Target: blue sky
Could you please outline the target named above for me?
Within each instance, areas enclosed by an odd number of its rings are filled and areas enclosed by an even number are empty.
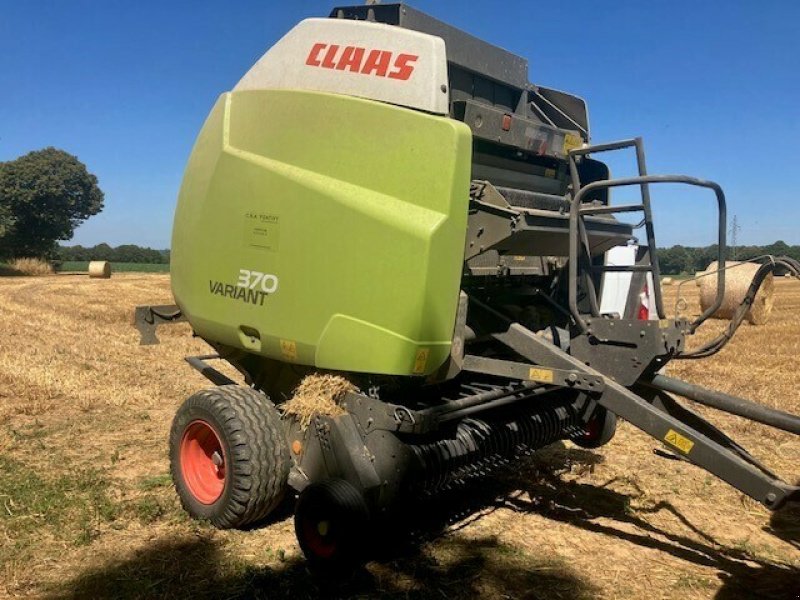
[[[595,143],[639,135],[644,136],[650,172],[680,172],[719,181],[727,192],[731,215],[738,214],[740,243],[768,243],[778,239],[800,244],[799,160],[800,108],[800,3],[794,0],[646,1],[637,0],[548,2],[472,0],[468,2],[419,0],[411,5],[528,58],[532,82],[576,93],[588,100]],[[197,132],[218,94],[231,88],[252,63],[285,32],[304,17],[327,15],[334,3],[317,1],[269,2],[262,0],[222,1],[0,0],[0,162],[51,144],[76,154],[98,177],[106,196],[106,210],[80,227],[72,243],[135,243],[161,248],[169,246],[172,215],[183,168]],[[713,239],[712,197],[669,187],[655,193],[658,245],[710,243]],[[619,158],[610,163],[616,175],[630,174],[630,164]]]

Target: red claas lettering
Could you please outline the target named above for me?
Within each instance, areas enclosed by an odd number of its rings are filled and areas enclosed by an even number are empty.
[[[345,71],[366,75],[371,75],[405,81],[411,77],[414,71],[418,55],[407,53],[394,54],[393,52],[379,49],[372,49],[356,46],[347,46],[343,47],[335,44],[315,43],[311,48],[305,62],[307,66]]]

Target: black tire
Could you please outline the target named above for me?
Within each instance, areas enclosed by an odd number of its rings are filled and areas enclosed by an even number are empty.
[[[368,533],[369,511],[363,496],[353,485],[342,479],[332,479],[312,484],[301,492],[295,507],[295,532],[300,546],[312,570],[320,573],[341,575],[354,568],[367,557],[369,545]]]
[[[612,440],[616,432],[617,426],[617,418],[616,414],[602,407],[598,407],[581,432],[571,437],[571,441],[582,448],[591,449],[595,449],[604,446]]]
[[[247,387],[229,385],[200,391],[186,400],[176,413],[170,433],[170,461],[172,478],[183,508],[194,518],[209,520],[214,526],[222,529],[243,527],[263,519],[280,504],[286,490],[290,463],[289,451],[279,413],[269,399],[257,391]],[[221,473],[212,485],[220,487],[211,494],[197,484],[191,465],[197,462],[192,456],[202,455],[203,450],[197,441],[204,432],[206,440],[211,438],[209,431],[217,435],[213,442],[221,449],[211,457]]]

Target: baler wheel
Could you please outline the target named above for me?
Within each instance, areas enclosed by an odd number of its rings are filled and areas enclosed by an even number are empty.
[[[582,448],[591,449],[595,449],[605,445],[611,441],[616,433],[617,425],[617,416],[612,412],[599,406],[587,423],[582,431],[571,437],[571,441]]]
[[[219,528],[241,527],[263,519],[279,504],[285,493],[290,464],[289,451],[278,411],[266,396],[248,387],[227,385],[198,392],[186,400],[176,413],[170,433],[170,457],[172,478],[184,509],[195,518],[206,519]]]
[[[295,508],[295,532],[300,546],[311,568],[319,572],[341,573],[354,567],[366,556],[368,543],[367,529],[369,521],[369,511],[362,494],[350,483],[341,479],[331,479],[312,484],[301,492]]]

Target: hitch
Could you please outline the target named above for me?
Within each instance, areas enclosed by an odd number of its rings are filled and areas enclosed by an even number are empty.
[[[585,377],[600,378],[605,386],[590,394],[598,404],[629,422],[687,460],[713,474],[772,510],[778,509],[788,501],[800,501],[800,487],[790,485],[782,481],[740,446],[703,418],[678,404],[664,389],[678,390],[707,404],[716,403],[716,408],[744,416],[795,433],[800,420],[795,416],[766,409],[740,399],[709,391],[664,377],[644,375],[631,389],[539,336],[519,323],[506,318],[489,307],[475,300],[472,305],[481,312],[492,330],[487,334],[538,368],[577,372]],[[598,368],[602,368],[602,359],[597,359]]]
[[[136,307],[134,315],[134,325],[140,333],[140,345],[154,345],[160,343],[155,333],[159,325],[188,321],[178,306],[174,305],[144,305]]]

